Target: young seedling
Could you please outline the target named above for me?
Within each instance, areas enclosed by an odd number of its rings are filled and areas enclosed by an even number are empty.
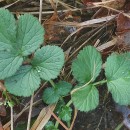
[[[17,96],[24,96],[24,97],[32,95],[36,89],[37,90],[39,88],[41,80],[45,80],[50,81],[48,80],[54,79],[59,75],[60,71],[61,70],[64,63],[64,54],[61,48],[54,46],[46,45],[48,46],[42,46],[44,41],[44,29],[40,23],[39,23],[38,19],[33,16],[29,14],[25,14],[20,16],[18,20],[16,21],[12,13],[5,9],[0,9],[0,17],[1,15],[0,24],[0,80],[4,80],[6,89],[12,94],[16,95]],[[29,56],[33,54],[34,56],[28,60]]]
[[[105,83],[107,84],[108,91],[111,93],[113,98],[115,102],[121,105],[129,105],[130,103],[130,52],[122,53],[120,54],[116,53],[112,53],[107,59],[105,65],[105,69],[104,67],[106,79],[100,80],[102,81],[95,82],[96,79],[99,75],[101,71],[102,67],[102,60],[101,55],[95,48],[91,46],[88,46],[83,48],[79,53],[77,57],[78,58],[74,60],[72,64],[72,73],[74,77],[78,82],[78,83],[70,93],[71,93],[71,99],[69,103],[68,102],[69,105],[65,105],[65,104],[60,107],[59,118],[68,123],[63,117],[62,119],[62,114],[63,112],[65,117],[65,115],[69,115],[68,117],[71,117],[71,109],[69,110],[71,102],[72,103],[73,103],[76,109],[86,112],[90,111],[96,108],[99,104],[99,93],[97,87],[98,86]],[[43,100],[47,103],[49,104],[54,103],[54,101],[53,97],[54,97],[58,96],[58,98],[55,98],[55,103],[60,99],[59,96],[60,95],[56,94],[57,90],[56,88],[55,93],[54,95],[54,88],[53,91],[54,96],[48,94],[45,92],[51,88],[48,88],[44,91],[43,96]],[[59,128],[58,127],[57,122],[55,126],[55,129]],[[66,109],[61,109],[61,108],[65,108]],[[59,86],[63,86],[62,84]],[[68,118],[70,123],[70,120],[69,118]],[[46,130],[51,130],[49,129],[48,129]],[[68,108],[65,107],[67,106]]]
[[[74,105],[78,110],[87,112],[88,111],[95,109],[98,106],[99,102],[99,93],[97,88],[97,84],[99,86],[100,84],[107,83],[107,86],[109,91],[112,95],[113,98],[115,102],[121,105],[129,105],[130,103],[130,56],[130,52],[123,53],[119,54],[117,53],[113,53],[108,57],[106,62],[105,65],[105,72],[106,80],[99,81],[95,83],[95,80],[99,74],[101,70],[102,62],[101,55],[95,48],[91,46],[88,46],[81,50],[76,60],[73,61],[72,68],[73,74],[75,78],[79,83],[80,84],[84,84],[79,87],[75,89],[71,92],[72,96],[72,100]]]

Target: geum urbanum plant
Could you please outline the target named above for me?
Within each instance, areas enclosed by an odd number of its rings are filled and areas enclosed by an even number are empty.
[[[116,53],[112,53],[107,59],[105,65],[105,69],[104,67],[106,79],[101,81],[95,82],[94,82],[100,72],[102,67],[102,62],[101,55],[95,48],[91,46],[88,46],[79,52],[77,59],[74,60],[72,64],[72,70],[74,78],[78,81],[79,85],[71,92],[72,100],[73,103],[76,108],[81,111],[85,111],[86,112],[94,109],[98,106],[99,102],[99,93],[97,87],[106,82],[108,90],[112,95],[113,98],[115,102],[121,105],[129,105],[130,103],[130,52],[128,52],[120,54]]]
[[[16,21],[12,13],[5,9],[0,9],[0,63],[0,79],[3,80],[7,90],[12,94],[16,95],[17,96],[24,96],[24,97],[32,95],[36,89],[37,90],[39,88],[41,80],[45,80],[48,81],[52,79],[54,79],[59,75],[60,71],[61,70],[64,63],[64,54],[61,48],[54,46],[46,45],[48,46],[40,46],[43,44],[44,38],[44,30],[42,26],[39,22],[38,19],[29,14],[25,14],[20,16],[18,20]]]
[[[113,98],[115,102],[121,105],[129,105],[130,103],[130,52],[122,53],[120,54],[116,53],[112,53],[107,59],[105,65],[105,73],[106,79],[104,79],[100,81],[95,82],[96,79],[99,75],[102,68],[102,63],[101,54],[97,51],[95,47],[89,46],[83,48],[79,53],[77,57],[78,58],[74,60],[72,64],[72,73],[74,77],[78,82],[78,83],[71,92],[71,99],[67,106],[69,106],[72,102],[76,108],[81,111],[87,112],[94,109],[98,106],[99,102],[99,93],[97,87],[98,86],[105,83],[107,84],[108,91],[111,93]],[[67,87],[64,87],[61,92],[60,89],[48,88],[44,91],[43,96],[43,100],[48,104],[56,103],[59,99],[59,97],[70,91],[69,88],[71,88],[71,84],[70,87],[66,83],[66,86],[68,86],[68,91],[64,89],[67,89]],[[55,88],[60,88],[61,85],[57,84]]]

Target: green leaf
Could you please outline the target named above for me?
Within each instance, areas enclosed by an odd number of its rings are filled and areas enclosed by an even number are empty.
[[[45,126],[45,130],[60,130],[55,127],[53,122],[51,121],[49,121]]]
[[[8,77],[13,75],[18,69],[22,64],[23,58],[14,54],[10,52],[2,51],[0,51],[0,79],[4,79]]]
[[[72,100],[74,105],[78,110],[87,112],[94,109],[98,106],[99,102],[99,94],[97,88],[91,84],[86,86],[85,87],[78,90],[72,94]]]
[[[32,65],[35,66],[35,67],[37,70],[41,78],[45,80],[55,79],[59,74],[63,66],[64,62],[64,54],[61,48],[60,48],[56,46],[48,46],[50,45],[43,47],[42,48],[37,50],[34,56],[34,58],[32,62]]]
[[[130,53],[118,54],[113,53],[112,55],[107,58],[107,60],[105,70],[105,74],[108,81],[107,86],[108,86],[108,90],[112,93],[112,96],[116,103],[119,103],[121,105],[126,105],[130,104]]]
[[[61,81],[55,85],[55,88],[48,88],[44,90],[43,95],[43,101],[48,104],[52,104],[57,102],[61,96],[66,96],[70,91],[72,87],[71,84],[64,81]]]
[[[70,83],[64,81],[60,81],[60,82],[56,84],[56,89],[58,94],[62,96],[66,96],[71,90],[72,86]]]
[[[24,96],[24,97],[32,95],[34,91],[38,89],[40,84],[40,79],[39,75],[38,75],[36,70],[31,67],[30,65],[28,65],[20,67],[18,71],[13,76],[6,79],[5,81],[5,85],[8,91],[13,94],[19,96]]]
[[[128,78],[119,78],[119,79],[108,82],[107,86],[108,84],[108,89],[112,94],[112,96],[116,103],[119,103],[121,105],[129,105],[130,103],[130,77]]]
[[[66,104],[64,100],[59,100],[54,111],[55,113],[59,115],[59,113],[62,109],[63,105],[64,107],[65,105]]]
[[[57,90],[56,92],[54,88],[48,88],[44,90],[42,99],[43,99],[44,102],[48,104],[52,104],[57,102],[59,100],[60,96],[57,92]]]
[[[99,52],[93,47],[92,46],[88,46],[86,47],[81,51],[80,52],[78,55],[77,59],[73,61],[72,66],[73,76],[74,74],[75,79],[81,83],[85,83],[90,81],[90,80],[94,81],[99,74],[101,70],[102,62],[101,56]]]
[[[25,14],[21,16],[20,17],[18,21],[17,34],[17,43],[18,43],[20,48],[23,55],[26,56],[30,54],[40,47],[40,46],[43,42],[44,31],[42,26],[39,22],[38,19],[29,14]]]
[[[63,106],[61,112],[60,111],[59,116],[63,121],[70,122],[71,118],[72,110],[71,108],[67,106]]]
[[[0,11],[0,18],[1,16],[0,21],[0,51],[3,50],[7,50],[12,48],[12,46],[16,41],[16,30],[15,19],[12,13],[11,14],[8,10],[4,9],[1,8]]]

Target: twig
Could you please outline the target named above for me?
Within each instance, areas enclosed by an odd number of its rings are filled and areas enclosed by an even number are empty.
[[[30,106],[28,118],[27,130],[31,129],[30,128],[31,116],[33,103],[34,93],[31,97]]]
[[[43,0],[40,0],[40,4],[39,15],[39,21],[41,24],[42,16],[42,6]]]
[[[5,7],[5,9],[10,7],[15,4],[19,2],[21,0],[18,0],[10,4],[3,7],[4,9]]]
[[[35,15],[39,15],[39,12],[19,12],[19,14],[23,14],[28,13]],[[43,11],[45,12],[40,12],[43,14],[52,14],[56,11]],[[67,10],[58,10],[57,13],[66,12],[70,11],[69,10],[65,9]],[[83,9],[72,9],[71,11],[73,12],[77,11],[81,11]],[[12,12],[15,14],[16,14],[16,12]]]
[[[105,26],[102,27],[95,33],[89,38],[78,48],[70,55],[66,62],[69,62],[76,53],[88,42],[101,31],[104,27]]]
[[[53,113],[55,112],[52,112],[49,108],[49,110],[52,115],[62,126],[62,128],[63,126],[65,130],[69,130],[65,124]]]
[[[80,28],[73,32],[68,36],[67,37],[61,45],[61,48],[65,43],[66,41],[76,33],[83,29],[83,27],[80,27]]]
[[[101,5],[94,5],[97,7],[103,7],[107,9],[109,9],[118,13],[123,13],[123,15],[129,18],[130,18],[130,15],[126,13],[122,12],[118,10],[107,6]]]
[[[118,37],[114,37],[116,38],[112,38],[114,39],[110,41],[97,47],[98,52],[99,51],[103,51],[103,50],[108,48],[116,44],[118,39]]]
[[[13,106],[10,107],[11,111],[11,130],[13,130]]]
[[[54,22],[56,23],[53,22],[54,25],[63,26],[74,26],[78,27],[89,26],[89,27],[95,24],[96,24],[109,21],[116,18],[118,16],[116,15],[110,15],[112,16],[108,16],[100,18],[94,19],[79,23],[75,22]],[[51,24],[53,23],[49,23],[47,24]]]
[[[74,125],[75,119],[76,119],[78,110],[76,108],[74,111],[74,115],[73,120],[69,129],[70,130],[72,130]]]

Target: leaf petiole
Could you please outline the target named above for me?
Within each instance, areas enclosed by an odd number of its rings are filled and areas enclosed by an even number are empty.
[[[107,82],[107,80],[102,80],[93,84],[94,86],[99,85],[101,85]]]
[[[54,84],[53,80],[51,80],[49,81],[51,85],[55,88],[55,82]]]
[[[71,100],[65,105],[68,107],[72,104],[72,100]]]

